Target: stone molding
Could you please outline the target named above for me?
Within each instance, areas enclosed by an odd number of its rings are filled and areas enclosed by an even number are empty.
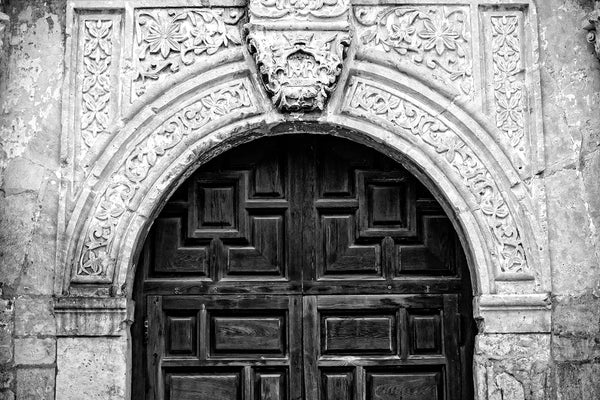
[[[482,320],[484,326],[480,327],[481,331],[487,333],[551,333],[551,299],[549,294],[530,294],[528,295],[485,295],[475,297],[474,302],[475,309],[479,311],[476,317]]]
[[[10,19],[8,15],[2,12],[1,3],[0,6],[0,61],[5,60],[6,48],[8,45],[8,41],[10,30]]]
[[[595,1],[595,8],[587,17],[587,22],[584,28],[588,32],[587,37],[588,42],[594,45],[594,49],[596,56],[600,59],[600,1]]]
[[[56,325],[56,335],[60,337],[93,336],[120,336],[127,332],[127,330],[133,321],[133,316],[134,306],[133,301],[122,298],[63,297],[55,299],[54,310]]]

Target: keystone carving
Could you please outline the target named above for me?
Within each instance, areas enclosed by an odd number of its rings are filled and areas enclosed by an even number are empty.
[[[311,33],[295,33],[281,34],[256,32],[248,37],[248,42],[250,50],[254,55],[258,70],[267,91],[271,97],[274,105],[282,111],[304,111],[323,110],[327,100],[336,83],[342,68],[346,50],[350,43],[350,36],[345,33],[315,32]]]
[[[594,44],[595,53],[599,59],[600,57],[600,39],[598,31],[600,28],[600,1],[596,1],[596,6],[594,11],[588,15],[588,24],[583,28],[588,31],[587,38],[588,42]]]
[[[256,61],[258,73],[272,102],[282,112],[307,112],[324,110],[327,101],[335,87],[342,69],[347,49],[350,45],[349,24],[349,3],[345,0],[309,0],[305,1],[287,0],[251,0],[249,7],[250,22],[246,25],[248,46]]]

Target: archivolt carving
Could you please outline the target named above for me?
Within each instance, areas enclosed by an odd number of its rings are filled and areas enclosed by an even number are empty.
[[[299,32],[266,32],[258,30],[249,34],[248,39],[250,50],[254,54],[257,66],[267,91],[272,97],[273,104],[280,110],[289,111],[304,111],[323,110],[330,93],[335,86],[338,77],[341,72],[346,51],[350,43],[350,36],[344,32],[336,32],[318,31],[305,33]]]
[[[210,122],[224,117],[228,117],[235,111],[250,110],[253,106],[246,80],[239,80],[205,94],[198,102],[183,109],[170,118],[159,128],[137,145],[118,172],[111,177],[108,187],[101,198],[83,240],[83,248],[75,267],[76,281],[110,281],[113,267],[109,252],[115,236],[115,230],[130,203],[150,171],[169,150],[179,144],[184,137],[198,130]]]
[[[177,72],[185,66],[193,64],[201,55],[211,55],[224,48],[241,44],[241,38],[238,23],[245,13],[243,8],[191,8],[187,9],[142,9],[136,10],[135,19],[135,38],[134,51],[136,63],[136,74],[134,80],[134,96],[141,96],[146,92],[146,80],[158,80],[164,75]]]
[[[435,77],[446,83],[455,82],[464,94],[471,95],[473,88],[472,63],[469,12],[469,8],[462,6],[404,6],[400,7],[361,7],[355,9],[358,35],[362,44],[380,48],[387,52],[396,52],[401,56],[401,60],[406,60],[418,66],[423,66],[432,71]]]
[[[400,96],[381,89],[362,79],[355,79],[343,107],[345,112],[359,116],[374,115],[404,130],[420,140],[425,145],[430,147],[458,173],[475,198],[485,218],[498,247],[500,274],[526,274],[530,273],[521,239],[514,220],[502,195],[490,173],[470,147],[450,128],[441,121]]]

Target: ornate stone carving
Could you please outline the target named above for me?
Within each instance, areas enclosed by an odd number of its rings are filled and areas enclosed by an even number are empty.
[[[512,147],[523,156],[527,152],[524,142],[525,132],[525,109],[526,95],[521,56],[521,37],[519,27],[520,17],[516,15],[494,15],[490,17],[492,38],[493,83],[495,107],[495,119],[497,127],[508,139]]]
[[[273,103],[278,109],[285,111],[304,111],[323,110],[330,93],[335,86],[338,77],[341,72],[346,50],[350,43],[349,34],[337,32],[318,32],[306,33],[289,32],[276,34],[272,32],[265,33],[259,31],[249,35],[248,40],[250,50],[254,55],[258,69],[267,92],[271,95]]]
[[[292,16],[296,18],[307,18],[311,17],[326,18],[339,17],[348,11],[348,0],[251,0],[251,15],[256,17],[269,18],[281,18],[287,16]]]
[[[101,134],[107,133],[110,121],[111,81],[110,75],[112,58],[114,25],[112,19],[95,19],[83,21],[83,77],[81,88],[82,103],[80,125],[82,140],[85,146],[92,147],[97,137]]]
[[[135,35],[134,50],[136,69],[134,80],[133,95],[138,97],[146,93],[148,80],[155,81],[159,80],[166,75],[178,72],[183,68],[196,62],[200,57],[214,54],[224,48],[241,44],[240,30],[238,24],[245,12],[242,8],[173,8],[171,9],[138,9],[135,13]]]
[[[225,117],[230,117],[232,112],[249,111],[253,106],[246,80],[239,80],[206,94],[197,102],[178,112],[167,120],[162,126],[140,142],[128,156],[123,166],[112,177],[108,188],[102,195],[96,207],[94,215],[83,239],[83,247],[75,265],[75,281],[109,282],[112,277],[113,262],[110,257],[110,249],[115,236],[115,232],[121,218],[128,209],[131,201],[152,169],[167,154],[170,149],[180,144],[184,137],[200,129],[210,122]]]
[[[502,195],[490,173],[474,152],[454,131],[441,121],[400,96],[384,90],[361,79],[355,79],[344,104],[344,111],[359,116],[376,116],[416,137],[426,146],[431,148],[456,171],[475,198],[497,245],[500,274],[529,274],[530,270],[526,260],[522,241],[512,216]]]
[[[323,111],[341,72],[347,49],[350,43],[348,16],[349,4],[348,0],[251,0],[249,8],[250,22],[247,26],[247,40],[250,52],[254,55],[260,77],[273,103],[280,111],[293,112]]]
[[[587,18],[588,22],[584,28],[588,31],[587,37],[587,41],[594,45],[595,52],[598,58],[600,58],[600,5],[600,1],[596,1],[596,5],[594,10],[589,14]]]
[[[461,6],[420,6],[376,7],[357,7],[354,14],[358,23],[357,31],[361,44],[372,46],[388,52],[394,52],[400,55],[400,62],[410,62],[419,67],[426,67],[435,78],[446,84],[454,82],[464,95],[471,95],[473,87],[471,45],[469,15],[469,8]]]

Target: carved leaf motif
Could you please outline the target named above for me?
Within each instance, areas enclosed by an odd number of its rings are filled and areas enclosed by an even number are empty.
[[[423,66],[432,71],[435,78],[445,80],[445,83],[458,82],[458,89],[467,95],[472,95],[472,63],[467,10],[459,7],[453,8],[449,6],[397,6],[395,7],[359,7],[355,9],[355,14],[358,24],[358,33],[363,44],[371,44],[382,49],[388,53],[393,51],[402,56],[401,60],[405,60],[419,66]]]
[[[151,169],[155,167],[170,149],[180,144],[185,136],[209,123],[210,121],[229,116],[235,111],[250,110],[252,104],[246,84],[239,81],[206,94],[199,101],[174,115],[159,128],[139,144],[127,158],[125,164],[118,173],[113,176],[111,183],[99,201],[92,221],[88,228],[80,255],[76,264],[76,275],[80,277],[96,277],[106,279],[113,263],[109,255],[111,245],[115,237],[115,231],[122,217],[129,208],[130,203],[147,177]]]
[[[134,83],[134,96],[141,96],[146,92],[149,80],[158,81],[171,74],[179,72],[182,68],[194,64],[200,55],[212,55],[224,48],[241,44],[238,23],[243,16],[243,11],[238,9],[210,8],[190,8],[188,9],[141,9],[136,12],[135,23],[136,44],[134,51],[136,58],[136,73],[133,79]]]
[[[83,71],[83,78],[81,82],[81,97],[82,103],[80,121],[80,126],[83,144],[88,147],[93,146],[98,135],[106,133],[110,122],[109,105],[111,99],[110,86],[110,68],[111,64],[113,24],[111,20],[99,20],[85,20],[83,34],[84,39],[82,67]]]
[[[526,154],[526,149],[522,142],[525,135],[525,94],[524,79],[521,75],[521,61],[520,34],[518,28],[519,18],[514,15],[491,16],[492,35],[493,33],[492,46],[493,78],[496,119],[496,125],[508,139],[511,146],[517,150],[524,158]]]
[[[415,136],[442,156],[442,160],[451,165],[461,178],[478,203],[498,247],[500,271],[506,273],[529,273],[522,242],[507,204],[487,169],[463,140],[442,122],[404,99],[357,79],[353,84],[350,96],[343,107],[345,111],[359,116],[374,115],[385,120]]]

